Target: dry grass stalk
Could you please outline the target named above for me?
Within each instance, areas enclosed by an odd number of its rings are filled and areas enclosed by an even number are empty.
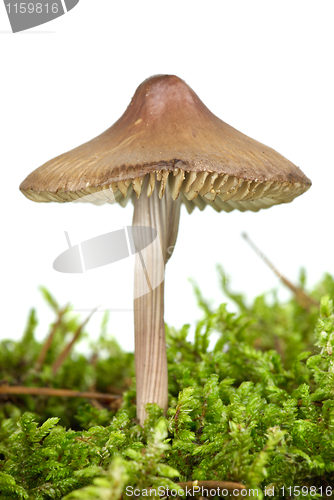
[[[55,334],[61,323],[62,319],[64,315],[67,312],[69,305],[68,303],[63,309],[59,311],[58,315],[57,320],[53,325],[51,330],[45,341],[44,345],[43,345],[38,358],[35,365],[35,368],[38,372],[40,370],[44,362],[47,353],[52,343]]]
[[[242,236],[247,242],[251,247],[262,259],[274,273],[282,282],[286,286],[294,293],[296,300],[301,307],[307,310],[309,310],[310,307],[315,305],[319,307],[319,303],[311,297],[305,293],[302,289],[294,285],[286,278],[282,275],[268,258],[264,255],[250,238],[247,233],[243,232]]]
[[[122,398],[118,395],[108,394],[104,393],[94,392],[80,392],[72,390],[66,389],[60,389],[41,387],[10,386],[6,385],[0,385],[0,394],[30,395],[40,395],[62,397],[77,397],[91,399],[100,399],[108,401],[113,401]]]
[[[71,341],[67,344],[54,363],[52,367],[52,371],[53,375],[55,375],[69,354],[74,344],[78,339],[79,338],[84,327],[88,322],[92,316],[96,311],[96,309],[94,309],[89,315],[86,319],[78,328],[74,334],[74,335]]]

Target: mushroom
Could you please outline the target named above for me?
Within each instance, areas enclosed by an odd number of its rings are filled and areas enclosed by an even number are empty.
[[[272,149],[246,136],[222,121],[209,111],[192,89],[181,79],[172,75],[158,75],[147,79],[137,89],[126,111],[116,123],[96,138],[48,162],[31,173],[20,185],[21,192],[31,200],[39,202],[68,202],[91,194],[98,203],[115,199],[124,207],[131,196],[134,205],[133,226],[155,228],[159,237],[163,259],[153,245],[146,249],[146,278],[142,271],[142,263],[136,255],[134,314],[135,338],[135,358],[137,393],[137,416],[142,425],[145,419],[145,403],[158,403],[166,413],[168,403],[168,382],[164,319],[164,282],[148,290],[147,277],[164,272],[164,266],[170,257],[177,238],[181,202],[190,214],[196,206],[202,211],[208,204],[217,211],[250,210],[254,212],[278,204],[289,202],[309,189],[311,182],[299,168]],[[134,233],[135,245],[140,246],[141,230]]]

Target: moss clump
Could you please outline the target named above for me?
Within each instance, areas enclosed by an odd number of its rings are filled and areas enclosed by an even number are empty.
[[[334,279],[327,274],[310,295],[321,304],[305,311],[294,299],[281,304],[276,296],[262,295],[248,305],[243,297],[232,293],[223,281],[225,292],[239,307],[239,314],[230,313],[225,303],[213,309],[195,288],[204,317],[196,324],[194,341],[189,340],[189,324],[179,330],[167,327],[170,406],[166,419],[156,405],[148,405],[149,416],[143,429],[136,422],[133,356],[122,352],[115,340],[108,340],[106,318],[103,322],[99,339],[92,346],[92,355],[86,356],[71,352],[54,376],[51,369],[68,340],[68,335],[79,330],[79,320],[68,310],[59,318],[61,309],[47,291],[43,292],[56,314],[53,341],[42,366],[35,365],[43,346],[35,340],[36,314],[32,311],[22,342],[2,341],[0,348],[0,380],[11,385],[64,388],[85,391],[95,389],[101,392],[124,391],[122,407],[93,405],[78,398],[72,400],[41,396],[0,396],[0,499],[117,499],[128,496],[138,498],[134,490],[143,498],[150,488],[176,488],[175,483],[193,480],[222,480],[242,483],[248,488],[257,489],[256,497],[261,499],[269,489],[275,495],[270,498],[318,498],[330,498],[334,487],[334,313]]]

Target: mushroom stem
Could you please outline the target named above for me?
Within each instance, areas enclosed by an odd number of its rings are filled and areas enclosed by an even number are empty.
[[[137,417],[142,426],[147,415],[145,409],[146,403],[157,403],[166,413],[168,406],[168,377],[164,319],[164,267],[171,255],[176,241],[179,224],[181,199],[173,200],[167,184],[163,197],[159,200],[159,191],[157,184],[150,197],[146,196],[145,188],[139,198],[133,197],[134,208],[133,226],[148,226],[154,228],[157,232],[157,241],[147,247],[142,253],[136,254],[134,289],[135,368],[136,372],[137,407]],[[134,235],[134,241],[136,246],[140,247],[140,232]],[[143,269],[142,263],[144,259],[147,270]]]

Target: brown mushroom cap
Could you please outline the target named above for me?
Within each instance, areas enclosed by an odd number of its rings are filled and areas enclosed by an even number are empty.
[[[188,85],[176,76],[168,75],[158,75],[147,79],[138,88],[130,104],[120,119],[106,131],[92,140],[48,162],[31,173],[19,186],[23,194],[34,201],[71,201],[90,194],[98,203],[115,199],[124,206],[134,190],[137,195],[151,195],[154,188],[158,190],[161,199],[168,181],[173,199],[180,196],[190,213],[196,205],[202,210],[208,203],[218,211],[245,210],[256,211],[276,204],[289,202],[311,187],[311,182],[299,168],[272,149],[246,136],[224,122],[211,113]]]

